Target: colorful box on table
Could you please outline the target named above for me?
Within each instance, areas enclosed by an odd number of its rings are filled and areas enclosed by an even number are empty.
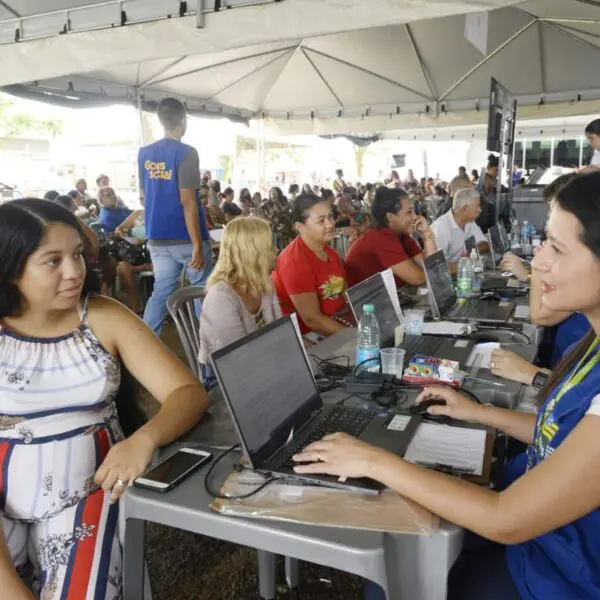
[[[461,376],[459,363],[456,361],[421,355],[415,355],[410,361],[404,373],[403,379],[412,383],[441,383],[459,386]]]

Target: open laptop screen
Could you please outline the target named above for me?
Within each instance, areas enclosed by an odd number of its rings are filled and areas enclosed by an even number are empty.
[[[424,265],[431,290],[441,316],[443,317],[447,312],[456,302],[456,295],[452,279],[443,251],[440,250],[424,259]]]
[[[507,250],[498,223],[489,228],[489,235],[492,247],[496,260],[501,259],[504,254]]]
[[[373,304],[375,309],[375,313],[381,332],[381,342],[383,347],[394,346],[395,340],[395,330],[400,324],[399,320],[380,272],[370,278],[354,286],[347,291],[348,300],[351,306],[356,319],[357,323],[362,315],[364,304]]]
[[[472,250],[477,248],[476,240],[474,235],[472,235],[465,239],[465,248],[469,255],[470,255]]]
[[[292,431],[299,429],[322,404],[314,378],[291,317],[284,317],[245,338],[212,354],[212,363],[247,456],[253,468],[258,468],[260,464],[286,443]]]

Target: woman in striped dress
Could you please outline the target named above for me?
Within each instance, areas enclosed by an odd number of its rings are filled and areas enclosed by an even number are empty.
[[[203,387],[135,315],[113,300],[91,294],[93,285],[83,257],[84,241],[77,219],[64,208],[43,200],[20,200],[0,206],[0,523],[0,596],[16,600],[39,597],[45,600],[71,599],[118,600],[122,599],[122,563],[118,527],[118,497],[147,466],[155,449],[176,439],[199,421],[208,403]],[[163,404],[158,414],[129,438],[124,439],[114,403],[120,384],[120,361]],[[33,596],[19,575],[28,567],[33,570]]]

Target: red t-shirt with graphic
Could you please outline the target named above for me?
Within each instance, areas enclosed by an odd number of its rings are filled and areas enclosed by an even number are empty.
[[[412,258],[422,253],[422,249],[416,241],[408,235],[398,236],[390,228],[375,228],[366,232],[351,245],[346,256],[346,267],[350,286],[355,285],[378,273]],[[401,287],[407,283],[395,276],[397,286]]]
[[[317,294],[322,314],[331,317],[345,307],[346,276],[344,266],[338,253],[328,246],[324,247],[328,258],[324,262],[311,250],[307,246],[301,238],[297,237],[278,257],[276,268],[272,275],[273,283],[280,302],[283,314],[287,315],[296,312],[295,308],[291,300],[291,296],[314,292]],[[312,331],[298,316],[302,333],[305,334]]]

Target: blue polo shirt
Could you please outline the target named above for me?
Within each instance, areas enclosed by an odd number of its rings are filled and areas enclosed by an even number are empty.
[[[523,600],[595,600],[600,598],[600,507],[574,521],[529,541],[506,547],[506,559],[509,570]],[[597,363],[582,381],[570,389],[558,401],[554,400],[562,386],[562,382],[554,389],[538,412],[533,444],[528,448],[526,470],[533,469],[547,458],[564,442],[585,416],[593,400],[600,392],[600,363]],[[562,485],[558,479],[555,485]]]
[[[180,188],[196,189],[200,229],[203,241],[208,241],[209,237],[204,208],[198,194],[201,182],[198,153],[193,147],[171,138],[165,138],[140,149],[138,157],[138,166],[141,185],[144,193],[144,202],[146,235],[151,244],[190,243],[190,238],[187,228],[180,196]]]
[[[557,326],[552,355],[551,364],[551,368],[554,368],[569,348],[580,341],[584,336],[590,330],[591,326],[587,318],[582,313],[575,313]]]
[[[132,211],[126,208],[110,208],[102,207],[99,215],[99,219],[106,233],[111,233],[128,218]]]

